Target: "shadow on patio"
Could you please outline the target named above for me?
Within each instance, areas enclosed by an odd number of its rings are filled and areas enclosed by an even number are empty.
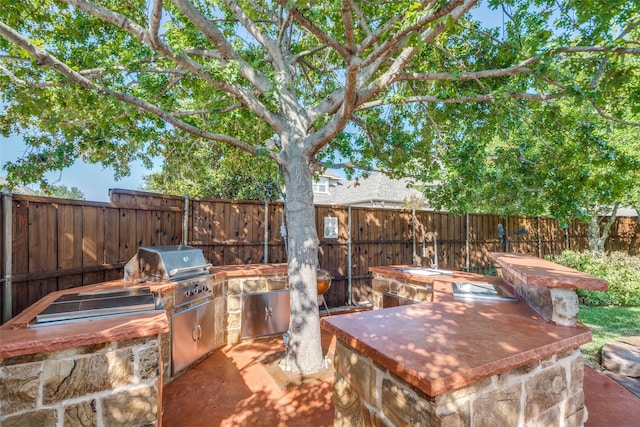
[[[291,386],[281,389],[263,361],[275,353],[284,350],[281,336],[241,343],[235,346],[219,349],[166,387],[163,392],[163,427],[232,426],[298,426],[302,427],[329,426],[333,424],[334,407],[331,401],[333,374],[323,375],[324,379],[307,382],[299,386]],[[332,337],[323,335],[323,348],[331,353],[335,341]]]
[[[163,392],[163,427],[246,426],[258,427],[267,426],[289,426],[312,427],[333,425],[334,408],[332,402],[332,375],[301,385],[281,389],[261,360],[283,349],[281,336],[241,343],[235,346],[219,349],[166,387]],[[589,416],[586,427],[636,427],[640,418],[640,400],[609,378],[589,368],[585,368],[585,398]],[[331,358],[335,345],[335,338],[323,333],[323,346]]]

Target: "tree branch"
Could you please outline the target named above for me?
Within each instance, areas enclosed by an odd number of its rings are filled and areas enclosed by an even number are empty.
[[[200,48],[190,48],[185,50],[185,53],[188,55],[204,58],[212,59],[220,61],[222,63],[226,63],[226,62],[219,51],[215,50]]]
[[[265,49],[274,62],[274,66],[276,66],[279,71],[289,73],[288,69],[285,65],[284,60],[275,40],[268,37],[257,27],[253,21],[241,8],[236,1],[230,0],[224,0],[227,6],[244,27]]]
[[[224,83],[213,78],[201,65],[184,54],[176,55],[171,48],[157,39],[153,39],[147,30],[130,20],[126,17],[102,6],[90,2],[86,0],[64,0],[70,4],[90,15],[97,17],[118,27],[137,37],[144,43],[165,57],[193,72],[196,75],[220,90],[244,101],[246,105],[250,105],[265,121],[275,128],[279,128],[281,124],[262,104],[259,100],[242,87]],[[195,9],[191,3],[187,2],[189,10],[193,10],[198,17],[206,19]],[[174,0],[174,3],[183,3],[185,0]]]
[[[516,65],[501,69],[485,70],[473,72],[463,72],[458,74],[448,73],[405,73],[400,75],[396,80],[397,81],[407,80],[424,81],[455,81],[472,80],[495,77],[513,76],[520,73],[530,73],[533,71],[526,66],[534,64],[540,60],[536,58],[530,58]]]
[[[385,105],[413,103],[419,102],[456,104],[472,102],[491,102],[500,98],[493,94],[483,94],[485,95],[467,96],[444,98],[439,98],[435,96],[417,96],[407,97],[401,100],[377,100],[361,104],[356,110],[359,111]],[[515,99],[525,99],[535,101],[546,101],[559,98],[565,94],[565,92],[557,92],[559,93],[545,94],[513,93],[504,95],[504,97]]]
[[[365,89],[359,92],[359,98],[362,102],[366,102],[370,99],[378,94],[388,87],[397,79],[401,72],[418,52],[418,49],[414,47],[409,47],[404,49],[385,73],[373,82]],[[428,22],[431,22],[439,18],[444,18],[448,13],[455,22],[465,15],[478,0],[465,0],[448,4],[447,7],[436,11]],[[446,25],[440,23],[434,27],[426,30],[420,34],[424,44],[429,44],[438,36],[445,31]],[[451,8],[450,6],[461,3],[458,7]]]
[[[426,27],[430,24],[445,16],[457,8],[460,3],[464,3],[464,0],[458,0],[447,3],[446,5],[432,13],[425,14],[414,24],[394,33],[394,35],[383,43],[379,48],[374,50],[363,62],[363,66],[365,67],[376,61],[380,57],[389,51],[397,49],[399,46],[403,46],[407,43],[406,36],[412,32],[416,32]],[[428,44],[433,38],[426,37],[430,30],[426,30],[421,35],[425,40],[425,44]],[[431,3],[431,1],[421,3],[421,9],[426,9]],[[478,0],[466,0],[474,4]],[[440,23],[436,28],[443,26]],[[444,28],[437,32],[438,35]]]
[[[299,52],[299,53],[293,56],[292,63],[298,62],[301,58],[306,56],[311,55],[321,50],[325,49],[329,46],[327,45],[321,45],[311,49],[307,50]]]
[[[341,56],[347,61],[349,56],[349,51],[336,40],[320,29],[309,20],[295,7],[290,7],[290,2],[287,0],[276,0],[278,4],[279,4],[289,12],[295,21],[312,33],[320,41],[330,46]]]
[[[364,14],[362,10],[357,5],[354,0],[351,0],[351,7],[355,14],[358,19],[359,25],[362,31],[363,31],[367,38],[374,36],[371,30]]]
[[[171,113],[176,117],[183,117],[196,115],[217,114],[224,114],[243,107],[243,104],[237,103],[221,109],[211,110],[196,110],[177,112]]]
[[[640,127],[640,122],[634,122],[616,118],[607,113],[591,99],[588,99],[591,104],[599,115],[605,119],[621,124],[636,127]]]
[[[640,55],[640,48],[612,48],[600,46],[574,46],[572,47],[568,47],[556,49],[552,50],[551,53],[612,53],[626,55]]]
[[[162,17],[163,0],[154,0],[151,10],[149,21],[149,33],[151,37],[151,41],[154,46],[159,46],[159,30]]]
[[[96,68],[77,71],[82,75],[86,77],[91,77],[95,78],[104,76],[106,72],[110,70],[127,72],[132,73],[151,73],[170,74],[184,76],[188,73],[186,70],[176,68],[150,67],[145,67],[137,69],[133,69],[122,66],[114,66],[108,69],[102,68]]]
[[[0,66],[0,72],[8,76],[11,81],[15,84],[21,86],[29,86],[34,88],[41,89],[54,86],[52,83],[37,83],[29,81],[24,80],[19,78],[8,69],[1,65]]]
[[[246,79],[262,93],[266,92],[273,89],[271,82],[237,54],[233,48],[227,41],[223,33],[203,14],[188,0],[173,0],[174,5],[194,24],[221,53],[224,59],[237,61],[240,66],[240,73]]]
[[[347,48],[353,55],[356,51],[354,33],[354,26],[353,17],[351,13],[351,0],[343,0],[341,10],[342,19],[345,27],[345,35],[347,44]]]
[[[124,103],[134,106],[159,118],[170,124],[191,134],[205,139],[227,143],[251,154],[255,155],[259,152],[257,148],[241,140],[224,135],[207,132],[199,129],[177,118],[172,114],[140,98],[96,84],[72,69],[49,53],[33,44],[26,38],[0,20],[0,35],[8,40],[32,56],[39,65],[48,67],[53,69],[71,81],[90,91],[95,91],[101,94],[112,96]]]
[[[406,13],[397,15],[388,20],[380,27],[376,29],[376,31],[365,38],[360,45],[359,49],[358,54],[360,54],[373,45],[380,41],[381,37],[392,29],[399,22],[406,16]],[[423,2],[421,4],[421,10],[425,10],[433,4],[433,0],[429,1]],[[381,47],[380,44],[373,52],[376,56],[380,56],[381,53],[375,53],[378,51],[383,50],[384,43]],[[375,58],[372,58],[370,62],[375,62]]]

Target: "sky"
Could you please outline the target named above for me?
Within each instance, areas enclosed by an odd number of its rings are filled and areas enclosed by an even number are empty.
[[[76,187],[84,194],[86,200],[104,202],[109,201],[109,189],[117,188],[121,189],[138,190],[143,184],[143,176],[152,172],[147,169],[140,162],[136,162],[131,168],[132,174],[119,181],[115,180],[113,171],[98,164],[89,164],[78,160],[73,166],[60,172],[51,172],[46,175],[52,184],[64,185],[69,188]],[[0,137],[0,165],[4,166],[5,162],[18,160],[25,152],[26,146],[20,136],[12,136],[8,138]],[[6,176],[4,169],[0,169],[0,176]],[[33,185],[27,185],[31,188],[38,189]]]

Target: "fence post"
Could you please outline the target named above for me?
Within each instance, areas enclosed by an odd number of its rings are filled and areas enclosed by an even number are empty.
[[[3,270],[4,276],[2,279],[3,304],[2,309],[2,323],[9,321],[12,316],[12,196],[11,191],[2,189],[3,221],[2,234],[3,240],[3,246],[2,250],[3,256]]]
[[[539,258],[543,258],[542,244],[541,235],[541,220],[539,216],[537,218],[537,224],[538,244],[538,250]]]
[[[505,249],[508,254],[510,251],[509,237],[508,216],[505,216],[505,223],[504,227],[505,233]]]
[[[269,236],[269,213],[268,215],[269,204],[268,197],[265,201],[264,225],[264,254],[263,258],[264,264],[268,264],[269,260],[268,252],[269,252],[268,244]]]
[[[466,221],[465,228],[466,226],[465,237],[465,241],[466,261],[466,271],[470,273],[470,245],[469,238],[470,234],[469,229],[469,215],[467,212],[466,217]]]
[[[188,238],[189,216],[189,197],[185,195],[184,199],[184,203],[183,224],[183,229],[182,244],[187,245],[188,243]]]
[[[413,249],[412,256],[412,262],[415,267],[417,264],[417,252],[416,231],[416,213],[415,209],[412,209],[412,247],[413,245],[412,251]]]
[[[347,231],[348,235],[347,244],[347,273],[348,287],[347,304],[352,306],[352,217],[351,206],[348,206],[348,227]]]

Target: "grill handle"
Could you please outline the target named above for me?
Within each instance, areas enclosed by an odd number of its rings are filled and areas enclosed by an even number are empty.
[[[173,269],[168,272],[169,276],[170,277],[174,276],[178,274],[190,271],[193,271],[205,268],[207,268],[207,269],[213,265],[211,264],[204,264],[206,265],[194,266],[186,267]]]

